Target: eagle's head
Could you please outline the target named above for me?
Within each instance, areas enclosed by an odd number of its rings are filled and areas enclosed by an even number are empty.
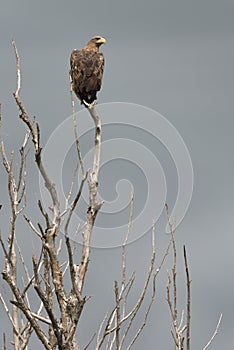
[[[98,48],[103,44],[106,44],[106,39],[100,36],[94,36],[94,37],[90,39],[87,45],[88,46],[90,46]]]

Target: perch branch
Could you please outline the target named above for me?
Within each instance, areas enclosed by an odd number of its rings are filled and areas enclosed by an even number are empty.
[[[93,105],[87,108],[95,124],[95,144],[94,151],[93,168],[92,173],[88,181],[89,191],[89,206],[87,215],[87,219],[85,229],[83,235],[82,253],[81,260],[79,265],[78,278],[78,290],[80,294],[83,288],[85,277],[87,270],[89,261],[90,251],[90,247],[91,235],[93,227],[95,222],[96,216],[101,207],[103,202],[97,202],[98,178],[100,162],[101,136],[101,121]]]

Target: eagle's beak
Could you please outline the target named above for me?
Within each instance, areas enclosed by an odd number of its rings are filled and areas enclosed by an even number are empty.
[[[106,39],[105,38],[101,38],[98,42],[100,44],[106,44]]]

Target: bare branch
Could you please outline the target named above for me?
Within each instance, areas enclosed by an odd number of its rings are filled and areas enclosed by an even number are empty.
[[[88,107],[88,110],[94,122],[95,126],[95,148],[93,164],[93,169],[91,177],[91,181],[96,184],[94,193],[96,196],[97,192],[97,188],[99,169],[100,160],[101,140],[101,121],[94,107],[94,104],[92,107],[92,105]]]
[[[17,83],[17,88],[15,94],[17,98],[19,95],[20,90],[21,86],[21,81],[20,64],[20,59],[16,45],[14,39],[12,41],[13,48],[15,53],[16,61],[16,67]]]
[[[124,318],[126,314],[127,302],[130,292],[134,284],[135,280],[135,272],[133,272],[129,280],[125,286],[124,289],[122,287],[121,294],[121,298],[123,295],[123,300],[122,317]],[[125,296],[124,294],[125,292]]]
[[[85,170],[82,156],[80,147],[79,138],[78,140],[77,126],[76,117],[74,113],[73,114],[73,120],[74,130],[76,146],[78,156],[82,172],[83,178],[85,175]]]
[[[2,239],[2,235],[0,230],[0,241],[5,257],[6,259],[8,256],[7,250],[4,243]]]
[[[95,332],[86,346],[85,346],[84,350],[87,350],[88,348],[91,344],[95,337],[96,333]]]
[[[52,322],[50,320],[39,315],[37,313],[31,312],[32,316],[33,316],[37,319],[49,325],[52,325]]]
[[[175,231],[169,215],[168,205],[167,204],[165,205],[166,211],[168,224],[170,229],[172,245],[173,245],[173,258],[174,260],[172,269],[173,283],[173,319],[176,320],[177,318],[177,288],[176,277],[177,273],[176,269],[177,265],[177,254],[174,236]]]
[[[146,326],[148,317],[153,303],[155,298],[156,292],[156,287],[155,289],[156,281],[156,276],[154,273],[153,280],[153,291],[150,302],[146,311],[143,323],[142,324],[136,333],[128,347],[127,350],[130,350],[139,336],[145,326]]]
[[[62,217],[67,211],[72,194],[74,185],[75,184],[75,180],[77,176],[78,168],[78,164],[77,164],[73,172],[72,178],[71,181],[70,188],[68,194],[66,198],[66,202],[64,214],[62,212],[61,215]]]
[[[72,106],[73,122],[73,127],[75,139],[77,152],[82,172],[83,179],[85,176],[85,169],[81,152],[80,145],[78,137],[77,129],[77,125],[75,112],[74,95],[73,96],[72,81],[70,76],[70,88],[71,102]]]
[[[128,226],[126,235],[125,240],[122,246],[122,287],[126,286],[125,285],[126,279],[126,246],[129,236],[132,224],[133,216],[133,208],[134,198],[134,194],[132,193],[130,205],[130,214]]]
[[[46,225],[46,227],[49,227],[50,225],[49,217],[48,213],[44,210],[42,204],[40,200],[38,200],[38,206],[42,214],[45,219]]]
[[[57,320],[55,318],[52,310],[49,304],[48,300],[45,295],[40,286],[39,278],[38,273],[38,265],[36,259],[36,258],[33,254],[32,258],[33,262],[34,276],[35,280],[34,287],[39,296],[41,301],[42,301],[46,311],[49,317],[54,330],[56,336],[58,340],[59,342],[60,340],[61,335],[60,333]]]
[[[33,232],[40,238],[42,238],[42,234],[37,230],[29,218],[25,215],[23,215],[24,218],[29,225]]]
[[[21,79],[20,69],[20,65],[19,56],[16,45],[13,39],[12,43],[14,50],[16,59],[17,73],[17,89],[14,95],[15,100],[21,112],[20,117],[27,126],[31,133],[34,145],[35,151],[35,159],[39,170],[45,182],[45,186],[48,190],[50,194],[53,204],[53,224],[57,228],[59,224],[60,220],[60,207],[57,192],[55,186],[49,178],[42,162],[41,156],[40,135],[40,130],[38,124],[34,125],[34,121],[31,121],[23,104],[20,99],[19,95]]]
[[[23,196],[25,191],[26,181],[26,160],[25,149],[29,140],[30,135],[30,131],[27,131],[22,145],[20,151],[21,158],[20,161],[20,167],[18,176],[17,187],[17,191],[19,192],[22,183],[21,199]],[[23,177],[23,185],[22,182],[22,175]]]
[[[100,349],[101,346],[105,338],[104,339],[104,334],[101,339],[100,341],[101,332],[105,322],[106,322],[108,316],[108,312],[107,312],[104,317],[101,323],[98,331],[96,345],[96,349]]]
[[[176,257],[177,259],[177,253],[175,241],[174,236],[174,229],[173,225],[170,220],[168,212],[168,206],[166,205],[167,218],[170,230],[171,236],[171,240],[173,252],[173,264],[172,271],[173,299],[172,303],[170,292],[171,286],[171,277],[168,271],[168,280],[166,290],[167,298],[167,302],[169,307],[174,329],[174,333],[171,331],[175,345],[176,350],[184,350],[184,333],[187,328],[186,341],[187,350],[189,350],[190,345],[190,329],[188,330],[190,326],[190,285],[188,269],[186,254],[185,247],[184,250],[184,255],[186,271],[187,281],[187,290],[188,294],[187,307],[187,323],[183,326],[184,313],[182,310],[182,316],[180,321],[178,321],[177,305],[177,283],[176,276],[177,262]]]
[[[187,350],[190,350],[190,332],[191,316],[191,312],[190,308],[191,304],[191,294],[190,287],[191,281],[190,279],[188,266],[186,250],[185,245],[184,245],[183,249],[184,255],[184,259],[186,272],[187,288],[187,319],[186,326],[187,324],[186,338],[186,342]]]
[[[116,315],[115,328],[116,328],[115,332],[116,350],[118,350],[120,345],[120,303],[119,296],[118,283],[119,282],[115,281],[115,293],[116,311]]]
[[[83,288],[85,276],[87,271],[89,261],[90,249],[90,243],[92,230],[95,222],[96,216],[101,207],[103,203],[97,201],[98,179],[100,160],[101,138],[101,122],[99,117],[93,105],[87,108],[90,114],[94,121],[95,125],[95,146],[94,153],[93,168],[90,180],[88,181],[89,191],[89,205],[86,225],[83,236],[82,253],[81,260],[79,265],[78,280],[78,290],[81,294]]]
[[[222,314],[221,313],[215,330],[212,336],[209,341],[203,349],[204,350],[206,350],[211,344],[214,339],[218,333],[219,328],[221,323],[222,318]]]
[[[7,271],[4,270],[2,273],[4,281],[5,280],[6,280],[12,291],[16,300],[17,301],[11,301],[14,305],[22,311],[30,323],[38,337],[40,339],[47,350],[51,350],[50,347],[48,340],[45,334],[38,324],[33,316],[32,316],[30,311],[25,304],[17,287],[13,281],[12,282],[12,277],[8,275]]]
[[[3,350],[6,350],[6,336],[4,332],[3,335]]]
[[[84,178],[82,179],[80,187],[78,192],[76,196],[73,201],[68,210],[68,217],[66,222],[64,232],[65,230],[65,236],[68,237],[68,228],[71,218],[72,215],[80,198],[83,188],[85,182],[87,178],[88,173],[86,171]]]
[[[12,327],[15,333],[18,333],[17,329],[16,329],[14,321],[12,317],[11,312],[7,306],[7,305],[1,293],[0,296],[0,300],[6,313],[6,316],[7,314],[9,320],[12,325]]]
[[[156,252],[155,254],[154,235],[154,226],[153,224],[152,233],[152,255],[148,272],[143,289],[139,298],[134,307],[130,313],[131,314],[129,323],[128,324],[121,339],[120,348],[122,347],[128,333],[129,329],[130,329],[135,318],[140,308],[145,297],[146,292],[148,288],[148,286],[154,267]],[[151,301],[150,304],[152,305]],[[154,280],[155,282],[155,277]],[[154,300],[154,295],[153,298]]]
[[[68,218],[67,218],[64,230],[67,249],[69,261],[70,275],[73,288],[73,291],[81,304],[85,301],[81,298],[81,293],[77,286],[78,286],[79,276],[78,277],[79,270],[78,270],[74,268],[73,257],[73,253],[71,248],[70,241],[68,234],[68,227],[73,213],[80,198],[83,188],[85,182],[87,178],[88,173],[86,173],[84,178],[82,179],[79,190],[68,210]]]

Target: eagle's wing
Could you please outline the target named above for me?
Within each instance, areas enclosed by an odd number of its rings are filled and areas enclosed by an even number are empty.
[[[82,74],[83,76],[82,69],[82,65],[80,64],[82,60],[82,56],[81,51],[77,50],[73,50],[71,54],[70,61],[70,74],[72,85],[72,87],[78,98],[81,100],[81,98],[79,95],[79,88],[78,88],[82,79]]]
[[[101,87],[103,74],[104,64],[104,58],[103,54],[99,52],[98,53],[94,52],[88,59],[88,62],[86,74],[87,84],[87,91],[93,91],[91,90],[99,91]]]

